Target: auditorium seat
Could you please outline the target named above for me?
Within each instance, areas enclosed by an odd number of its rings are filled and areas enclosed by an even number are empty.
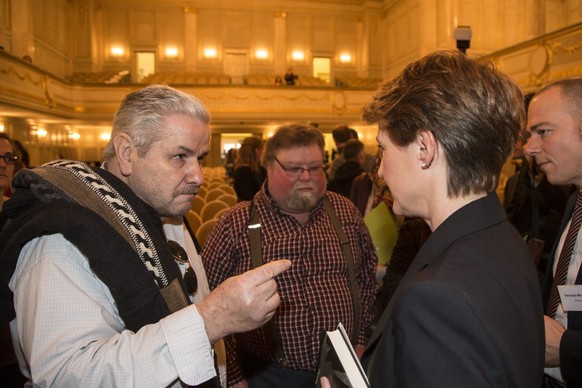
[[[207,203],[211,202],[215,200],[220,196],[225,194],[225,193],[221,188],[217,187],[209,187],[209,188],[204,198],[205,202]]]
[[[195,235],[197,233],[196,232],[201,225],[202,223],[201,217],[197,213],[192,210],[190,210],[185,216],[186,219],[190,228]]]
[[[214,227],[217,221],[217,220],[213,218],[206,221],[201,224],[196,233],[196,237],[199,242],[203,247],[205,243],[207,239],[207,238]]]
[[[224,193],[226,194],[221,195],[216,199],[218,200],[226,203],[230,206],[234,206],[238,201],[236,196],[229,193]]]
[[[217,200],[212,200],[214,201],[207,202],[202,209],[200,215],[202,222],[204,222],[215,217],[215,214],[222,209],[227,209],[231,207],[227,203]]]
[[[198,214],[201,214],[201,211],[204,206],[206,203],[205,199],[199,195],[197,195],[194,199],[192,203],[191,210]]]

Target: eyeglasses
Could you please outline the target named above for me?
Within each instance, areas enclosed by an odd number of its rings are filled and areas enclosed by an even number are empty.
[[[20,159],[21,158],[17,155],[13,153],[8,152],[1,155],[0,154],[0,158],[2,158],[6,164],[8,164],[12,165],[17,163]]]
[[[273,155],[274,160],[276,161],[289,177],[297,178],[301,176],[304,171],[308,171],[310,176],[314,176],[318,175],[322,173],[324,168],[323,164],[318,166],[310,167],[286,167]]]
[[[180,263],[189,263],[187,254],[183,247],[178,243],[169,239],[167,242],[171,252],[174,259]],[[197,292],[198,284],[196,275],[192,267],[188,265],[188,267],[184,274],[184,280],[186,287],[187,292],[192,295],[193,295]]]

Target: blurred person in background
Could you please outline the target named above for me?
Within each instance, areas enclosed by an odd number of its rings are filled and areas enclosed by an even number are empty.
[[[7,387],[22,387],[27,380],[20,372],[11,337],[9,324],[6,322],[0,322],[0,381]],[[20,158],[14,153],[15,147],[9,136],[4,133],[0,133],[0,189],[2,192],[2,198],[0,201],[0,211],[2,208],[4,201],[8,199],[4,194],[10,189],[10,185],[16,165],[20,164]]]
[[[349,198],[352,190],[352,184],[355,178],[364,172],[363,165],[365,161],[364,144],[356,139],[352,139],[347,142],[343,148],[342,155],[345,161],[338,169],[335,174],[333,179],[329,178],[327,189],[335,192]]]
[[[260,163],[260,160],[263,148],[263,140],[257,137],[253,136],[244,139],[239,150],[238,149],[233,178],[233,186],[239,201],[250,201],[259,190],[266,177],[266,172],[264,168]]]
[[[5,194],[10,193],[10,184],[16,168],[19,164],[21,159],[15,149],[14,144],[8,135],[4,133],[0,133],[0,189],[2,192],[2,198],[0,201],[0,209],[2,209],[3,203],[9,197]]]

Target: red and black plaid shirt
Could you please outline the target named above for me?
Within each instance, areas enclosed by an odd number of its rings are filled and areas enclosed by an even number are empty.
[[[320,335],[324,330],[334,330],[341,321],[349,334],[353,329],[353,308],[347,267],[337,235],[321,201],[311,212],[308,222],[303,226],[292,216],[283,213],[266,192],[264,186],[254,199],[261,225],[261,242],[264,262],[280,259],[291,259],[293,266],[276,278],[281,303],[274,318],[284,354],[283,366],[298,370],[315,371],[319,357]],[[217,222],[202,251],[202,257],[210,288],[214,289],[227,278],[252,269],[248,228],[250,202],[240,202]],[[346,197],[327,192],[328,196],[350,242],[361,299],[361,326],[357,344],[366,344],[366,329],[371,323],[371,310],[375,295],[375,280],[374,275],[377,258],[369,233],[356,207]],[[238,364],[236,349],[244,350],[266,360],[273,359],[261,329],[226,338],[227,356],[227,366],[229,385],[238,383],[245,378]]]

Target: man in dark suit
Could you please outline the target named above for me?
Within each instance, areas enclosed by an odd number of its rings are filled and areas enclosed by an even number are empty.
[[[582,260],[582,239],[578,222],[582,216],[578,208],[582,206],[582,107],[582,78],[572,78],[557,81],[545,87],[535,95],[529,106],[527,127],[531,135],[525,149],[527,154],[533,156],[550,183],[557,185],[574,185],[576,189],[568,203],[559,235],[549,260],[543,287],[543,296],[545,312],[546,351],[545,356],[545,381],[555,386],[582,387],[582,304],[567,296],[582,292],[582,274],[580,267]],[[557,286],[565,284],[571,287],[569,292],[559,293]],[[572,305],[565,308],[564,304],[571,301]]]

